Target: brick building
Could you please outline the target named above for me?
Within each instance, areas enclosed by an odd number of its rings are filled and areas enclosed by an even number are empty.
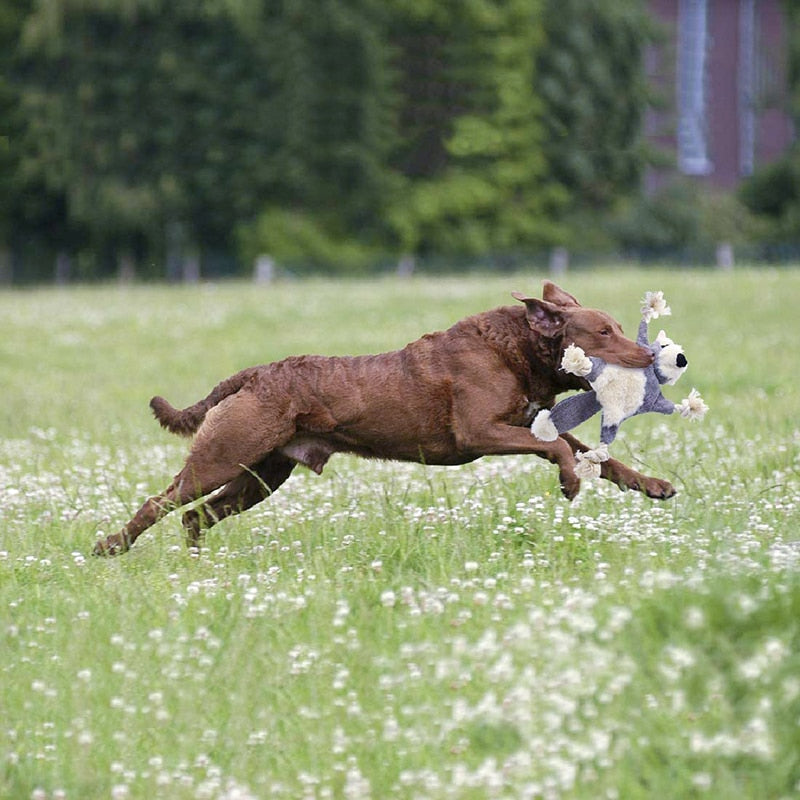
[[[674,157],[673,169],[652,170],[646,178],[646,190],[655,191],[672,177],[675,169],[715,189],[731,189],[759,166],[776,160],[790,144],[795,132],[786,108],[786,48],[781,0],[649,0],[653,15],[662,23],[664,41],[648,53],[647,70],[664,103],[664,108],[650,111],[645,124],[648,137],[665,153]]]

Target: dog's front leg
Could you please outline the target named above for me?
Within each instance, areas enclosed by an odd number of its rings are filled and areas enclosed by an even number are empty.
[[[560,438],[549,442],[541,441],[532,435],[529,428],[502,424],[497,424],[481,428],[479,433],[471,433],[468,440],[460,441],[460,449],[477,456],[490,455],[532,454],[545,458],[559,467],[559,479],[562,493],[571,501],[578,494],[580,487],[580,480],[574,472],[575,460],[573,452],[567,442]]]
[[[639,491],[654,499],[667,499],[675,495],[676,491],[670,482],[663,479],[644,475],[614,458],[610,458],[601,464],[601,477],[615,483],[621,488]],[[567,432],[560,436],[566,441],[574,452],[585,452],[591,449]]]

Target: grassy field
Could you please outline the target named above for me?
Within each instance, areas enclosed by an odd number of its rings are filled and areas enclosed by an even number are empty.
[[[586,303],[609,309],[633,334],[644,290],[663,289],[674,311],[663,327],[687,349],[689,372],[665,393],[677,402],[696,385],[712,409],[701,424],[653,414],[626,422],[612,449],[622,460],[673,481],[680,494],[663,504],[592,481],[571,505],[560,496],[554,467],[535,458],[488,459],[450,470],[334,457],[322,477],[300,470],[266,503],[213,529],[200,553],[187,554],[175,514],[141,537],[129,555],[107,561],[89,557],[94,538],[117,529],[148,494],[163,488],[180,465],[187,444],[159,430],[146,405],[155,392],[182,406],[202,397],[218,380],[242,367],[297,353],[360,353],[390,349],[479,310],[509,302],[510,290],[538,293],[542,275],[193,287],[84,288],[0,293],[0,798],[621,798],[787,798],[800,796],[800,358],[800,270],[730,272],[609,270],[570,274],[562,284]],[[599,419],[579,431],[589,444],[598,442]]]

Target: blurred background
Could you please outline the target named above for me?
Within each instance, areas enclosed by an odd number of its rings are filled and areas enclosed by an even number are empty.
[[[612,260],[729,266],[736,262],[784,262],[800,259],[800,157],[794,122],[800,112],[800,4],[788,0],[164,0],[0,0],[0,283],[157,280],[188,281],[248,275],[264,281],[283,275],[510,269],[540,263],[554,271]]]

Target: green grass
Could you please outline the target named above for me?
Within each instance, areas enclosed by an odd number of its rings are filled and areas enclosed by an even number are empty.
[[[666,393],[677,402],[695,385],[712,409],[701,424],[650,415],[626,422],[611,450],[626,462],[674,481],[680,494],[663,505],[594,481],[570,504],[560,496],[554,468],[534,458],[487,459],[451,470],[334,457],[321,477],[299,470],[270,501],[211,530],[200,553],[187,554],[176,514],[146,533],[124,558],[90,559],[93,540],[118,528],[149,493],[163,489],[182,461],[186,443],[159,430],[146,407],[151,394],[189,405],[235,369],[297,353],[356,353],[388,350],[473,312],[508,302],[512,289],[539,293],[540,275],[344,282],[306,281],[271,286],[113,287],[0,293],[0,796],[11,798],[487,798],[789,798],[800,793],[800,447],[798,368],[800,270],[737,270],[733,272],[608,270],[570,274],[562,284],[586,303],[609,309],[634,334],[643,291],[662,288],[674,312],[663,326],[687,351],[690,371]],[[598,442],[600,420],[593,419],[579,433],[589,444]]]

